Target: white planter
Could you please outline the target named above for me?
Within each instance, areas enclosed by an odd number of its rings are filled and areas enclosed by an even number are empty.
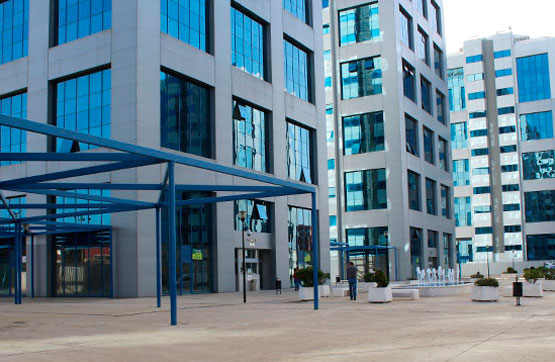
[[[543,284],[542,284],[544,292],[545,291],[555,291],[555,280],[543,280]]]
[[[392,297],[392,293],[391,286],[388,286],[384,288],[376,287],[370,287],[368,291],[368,301],[374,303],[382,303],[391,302],[393,298]]]
[[[497,301],[498,297],[498,287],[484,286],[478,286],[474,285],[472,289],[472,300],[475,301]]]
[[[319,296],[322,297],[330,297],[331,293],[330,286],[326,284],[324,285],[319,285]]]
[[[312,287],[304,287],[300,286],[299,289],[299,299],[302,300],[314,300],[314,288]],[[320,285],[319,288],[319,297],[328,297],[332,294],[331,293],[329,285]]]
[[[539,280],[535,283],[523,282],[523,296],[526,297],[543,297],[542,281]]]
[[[368,288],[372,287],[376,287],[377,285],[377,283],[373,282],[357,282],[357,288],[358,290],[362,290],[364,291],[368,290]]]

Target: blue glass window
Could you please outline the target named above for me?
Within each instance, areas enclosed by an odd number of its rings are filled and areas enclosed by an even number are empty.
[[[504,126],[499,128],[499,134],[515,133],[516,131],[516,126]]]
[[[283,8],[304,22],[307,22],[307,19],[308,9],[306,0],[283,0]]]
[[[463,68],[458,68],[454,69],[448,69],[448,79],[449,101],[450,111],[458,112],[466,109],[465,85],[464,84],[464,73]]]
[[[448,142],[442,138],[438,137],[439,160],[439,164],[441,169],[445,171],[449,171],[449,155]]]
[[[525,210],[526,222],[534,222],[555,221],[555,190],[544,190],[546,191],[525,192]]]
[[[467,82],[472,82],[482,80],[484,79],[484,73],[475,73],[477,74],[473,74],[467,75]]]
[[[330,215],[329,218],[329,225],[330,227],[338,225],[337,224],[337,216],[335,215]]]
[[[486,129],[480,129],[478,130],[472,130],[470,133],[470,137],[478,137],[487,136],[488,132],[488,130]]]
[[[501,168],[501,172],[517,172],[518,170],[518,164],[513,164],[511,165],[502,165]]]
[[[521,140],[524,141],[542,139],[553,138],[553,121],[552,110],[547,112],[543,112],[524,114],[520,115],[520,126]]]
[[[291,277],[291,286],[293,283],[292,276],[296,267],[303,268],[312,264],[311,259],[312,248],[311,217],[311,210],[302,208],[293,207],[289,206],[288,223],[288,228],[289,270],[289,274]]]
[[[520,209],[520,204],[504,204],[503,207],[503,211],[519,211]]]
[[[474,212],[475,214],[490,213],[491,211],[491,206],[489,205],[480,205],[474,207]]]
[[[516,152],[517,150],[517,146],[515,145],[510,145],[506,146],[502,146],[500,147],[500,151],[501,153],[505,153]]]
[[[383,246],[387,246],[388,242],[387,234],[389,229],[386,227],[372,227],[370,228],[366,228],[346,229],[346,236],[349,247],[366,246],[373,246],[378,245]]]
[[[232,65],[233,65],[260,79],[265,79],[265,58],[264,25],[233,7],[231,9],[231,29],[232,51]]]
[[[514,106],[510,106],[512,107],[506,107],[498,108],[498,115],[510,114],[515,113],[515,109]]]
[[[286,87],[285,88],[287,92],[296,96],[305,101],[311,101],[310,94],[310,87],[309,76],[310,72],[309,65],[309,57],[308,53],[284,39],[284,62]]]
[[[409,228],[410,240],[410,246],[411,266],[412,270],[415,270],[417,266],[421,267],[421,257],[423,252],[422,247],[423,242],[422,229],[418,228],[411,227]]]
[[[475,234],[477,235],[492,234],[492,227],[476,227],[475,230]],[[492,250],[487,250],[490,251]]]
[[[455,222],[457,227],[462,226],[471,226],[472,224],[471,197],[457,197],[454,199],[455,217]]]
[[[510,233],[521,232],[521,225],[507,225],[505,226],[504,227],[504,232],[506,233]]]
[[[555,150],[548,150],[546,151],[542,151],[526,153],[522,153],[523,174],[523,178],[527,180],[548,179],[555,178]]]
[[[511,55],[511,50],[509,49],[505,50],[497,51],[494,52],[494,57],[495,59],[499,58],[510,57]]]
[[[407,180],[409,199],[409,208],[417,211],[421,211],[421,195],[420,178],[419,174],[409,170],[407,172]]]
[[[16,217],[25,217],[26,215],[25,209],[21,208],[21,209],[17,208],[18,206],[26,203],[26,196],[16,196],[14,197],[7,197],[6,200],[12,211]],[[0,218],[11,219],[11,215],[7,209],[0,209]],[[10,224],[4,224],[3,227],[14,227],[14,223]],[[0,290],[1,292],[4,287],[5,283]]]
[[[407,62],[403,59],[403,87],[404,95],[408,98],[415,102],[416,102],[416,84],[415,69]]]
[[[335,160],[333,159],[328,159],[327,164],[328,170],[334,170],[335,168]]]
[[[484,111],[470,112],[469,114],[469,118],[471,119],[480,118],[484,118],[488,115],[487,114],[485,110]]]
[[[443,56],[443,52],[434,42],[434,70],[437,75],[442,79],[444,79],[444,71],[443,69],[444,67],[443,62],[444,64]]]
[[[437,248],[438,246],[438,239],[439,241],[438,233],[437,231],[429,230],[428,231],[428,237],[427,244],[429,248]]]
[[[508,69],[504,69],[496,70],[495,73],[495,77],[501,77],[508,76],[512,75],[512,69],[510,68],[506,68]]]
[[[342,99],[349,99],[373,95],[382,94],[382,82],[381,61],[380,57],[374,57],[343,63],[341,65],[342,95]]]
[[[304,182],[311,183],[313,179],[312,154],[312,133],[309,129],[287,121],[287,157],[288,177],[291,179]]]
[[[418,58],[424,62],[425,64],[430,65],[429,46],[429,38],[427,34],[419,27],[418,26],[417,39],[417,52]]]
[[[430,24],[433,30],[434,29],[440,36],[442,33],[442,27],[441,12],[439,7],[433,0],[431,1],[430,14]]]
[[[551,260],[555,259],[555,232],[550,234],[528,235],[527,234],[526,238],[527,248],[526,246],[527,254],[527,260]]]
[[[322,0],[322,9],[328,8],[329,6],[329,0]]]
[[[483,194],[490,193],[490,187],[488,186],[484,186],[480,187],[474,187],[473,190],[473,194]]]
[[[502,185],[502,191],[505,192],[519,191],[519,184],[509,184],[505,185]]]
[[[75,40],[111,28],[112,6],[112,0],[61,0],[56,2],[58,6],[57,13],[57,45]]]
[[[417,0],[418,11],[422,14],[424,18],[427,18],[428,16],[428,5],[427,7],[428,0]]]
[[[489,172],[489,167],[477,167],[472,169],[472,175],[487,175],[491,172]]]
[[[424,148],[424,152],[425,160],[431,164],[435,164],[435,149],[434,132],[429,129],[425,127],[423,127]]]
[[[21,152],[26,152],[26,132],[22,130],[4,126],[0,126],[0,153]],[[27,94],[26,92],[2,98],[0,98],[0,114],[2,114],[24,119],[27,119]],[[1,161],[0,166],[19,163],[19,161]]]
[[[441,185],[440,189],[441,195],[441,215],[446,218],[449,219],[451,218],[451,212],[450,208],[451,202],[451,197],[450,188],[446,186],[442,185]]]
[[[366,41],[379,37],[380,31],[378,3],[368,4],[345,10],[339,11],[339,16],[340,46]]]
[[[468,64],[477,62],[481,62],[483,59],[482,55],[480,53],[479,55],[469,56],[466,57],[466,63]]]
[[[28,36],[29,0],[9,0],[7,1],[0,1],[0,64],[2,64],[27,56],[28,50]]]
[[[336,187],[328,187],[328,197],[331,198],[335,198],[336,196]]]
[[[330,24],[323,24],[322,29],[323,36],[324,35],[329,34],[330,30]]]
[[[433,215],[437,215],[437,192],[436,181],[426,178],[425,182],[426,190],[426,207],[427,213]]]
[[[468,99],[471,100],[484,99],[485,97],[485,92],[481,91],[482,92],[476,92],[468,93]]]
[[[472,149],[471,154],[473,156],[481,156],[488,155],[488,148],[481,148],[479,149]]]
[[[354,211],[378,209],[386,209],[387,205],[386,184],[385,169],[376,169],[374,170],[368,170],[349,172],[345,172],[345,211]]]
[[[416,120],[407,114],[405,114],[406,139],[406,151],[416,156],[419,156],[418,125]]]
[[[463,159],[459,160],[453,160],[453,172],[454,186],[463,186],[470,185],[469,163],[469,159]]]
[[[165,33],[187,43],[192,46],[206,52],[208,35],[207,28],[207,0],[161,0],[161,32]]]
[[[82,216],[71,216],[59,218],[56,220],[60,222],[83,224],[98,225],[111,225],[111,214],[96,214],[98,215]],[[96,204],[101,201],[87,200],[77,198],[56,196],[56,204],[74,204],[78,203],[87,204]],[[88,189],[78,189],[74,191],[79,194],[98,196],[103,196],[110,197],[110,190]],[[85,210],[82,208],[61,208],[56,210],[57,214],[78,212]]]
[[[161,146],[180,151],[206,157],[211,157],[211,124],[209,90],[208,88],[198,85],[186,79],[173,74],[161,72],[160,88],[161,92]]]
[[[527,102],[551,98],[550,83],[549,69],[548,54],[541,54],[527,57],[517,58],[517,69],[519,96],[519,102]]]
[[[493,252],[493,247],[491,246],[480,246],[482,247],[477,247],[476,250],[478,253],[489,252]],[[478,228],[476,228],[481,230],[475,234],[491,234],[490,228]]]
[[[58,127],[106,138],[110,138],[111,110],[111,71],[108,69],[96,72],[56,83],[56,124]],[[68,152],[72,147],[71,142],[60,138],[57,141],[57,152]],[[79,149],[84,150],[97,147],[83,143],[79,143]]]
[[[513,87],[507,87],[509,88],[505,88],[497,89],[496,94],[497,92],[497,96],[509,95],[514,94],[514,90]]]
[[[325,80],[325,87],[327,88],[331,88],[332,86],[332,77],[326,77]]]
[[[401,42],[406,46],[411,49],[413,49],[413,28],[412,17],[400,6],[400,30]]]
[[[451,144],[453,149],[459,149],[468,147],[468,137],[467,122],[461,122],[459,123],[455,123],[451,124]]]
[[[446,111],[445,96],[440,92],[436,90],[436,95],[437,115],[437,120],[443,124],[445,124],[446,120]]]
[[[432,94],[431,84],[428,80],[421,76],[421,97],[422,109],[424,109],[427,113],[432,114]]]
[[[271,211],[272,205],[271,203],[259,200],[248,200],[239,200],[234,202],[235,230],[241,231],[241,220],[239,216],[240,211],[247,211],[247,216],[244,222],[251,231],[262,233],[272,233]],[[252,218],[253,212],[257,212],[259,217],[260,218]]]
[[[373,113],[368,113],[357,115],[344,117],[343,120],[344,144],[344,154],[347,155],[357,154],[384,150],[384,133],[383,112],[377,112]]]
[[[269,172],[268,146],[267,135],[268,129],[266,112],[235,100],[234,105],[234,164],[243,167],[263,172]],[[240,113],[241,117],[236,114]]]

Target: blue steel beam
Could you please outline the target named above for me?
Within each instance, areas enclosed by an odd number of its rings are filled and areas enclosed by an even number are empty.
[[[1,206],[2,204],[7,210],[11,217],[14,221],[18,219],[16,217],[15,215],[11,209],[9,204],[4,196],[4,194],[0,191]]]
[[[70,223],[62,222],[58,221],[38,220],[31,223],[32,225],[37,224],[42,224],[50,226],[63,227],[72,227],[77,228],[81,227],[86,228],[94,227],[98,229],[102,229],[107,230],[111,228],[112,227],[107,226],[97,225],[89,225]]]
[[[264,192],[250,193],[235,195],[220,196],[216,197],[199,198],[186,200],[182,200],[176,201],[176,205],[179,206],[193,205],[215,203],[249,199],[259,199],[264,198],[298,194],[305,192],[299,191],[283,191],[281,192],[276,191],[272,192]],[[167,206],[169,202],[164,202],[159,204],[159,206]]]
[[[98,203],[79,203],[65,204],[47,203],[45,204],[15,204],[10,206],[11,209],[18,209],[22,210],[29,209],[61,209],[82,208],[96,208],[105,207],[112,204]],[[0,205],[0,210],[5,209],[5,206]]]
[[[161,251],[160,228],[160,208],[157,207],[155,210],[156,216],[156,285],[157,303],[157,307],[160,308],[161,306]]]
[[[169,216],[169,273],[170,295],[171,325],[177,325],[177,313],[176,268],[176,206],[175,183],[174,175],[175,171],[175,166],[174,162],[168,162],[168,176]]]
[[[317,310],[319,309],[319,302],[318,271],[319,265],[318,261],[319,254],[318,256],[319,249],[318,242],[317,213],[316,192],[311,193],[312,209],[312,248],[313,270],[314,299],[314,309]]]
[[[78,153],[53,153],[2,153],[0,156],[0,160],[5,161],[41,161],[39,162],[51,161],[88,162],[92,162],[103,161],[107,162],[112,161],[156,161],[156,160],[148,157],[126,153]]]
[[[289,187],[295,189],[302,190],[306,193],[316,192],[315,186],[299,182],[284,180],[271,176],[228,166],[220,165],[214,162],[181,154],[166,152],[136,145],[77,132],[42,123],[34,122],[6,115],[0,115],[0,125],[11,127],[50,136],[57,137],[121,151],[166,161],[170,161],[181,164],[229,175],[258,181],[271,184]]]

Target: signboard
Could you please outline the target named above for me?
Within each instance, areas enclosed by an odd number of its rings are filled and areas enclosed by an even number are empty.
[[[311,255],[308,253],[306,253],[304,257],[305,264],[306,263],[307,263],[311,261]]]
[[[192,258],[192,260],[196,260],[199,261],[203,260],[203,256],[202,251],[201,249],[193,249]]]

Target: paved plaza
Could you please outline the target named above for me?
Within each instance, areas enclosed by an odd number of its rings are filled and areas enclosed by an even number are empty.
[[[356,302],[338,296],[321,300],[320,310],[314,312],[312,302],[298,302],[293,291],[286,291],[281,295],[266,291],[249,293],[247,305],[243,305],[241,293],[183,296],[178,299],[179,326],[169,326],[168,298],[163,299],[163,309],[155,308],[155,298],[127,299],[24,299],[22,305],[13,305],[11,299],[0,298],[0,361],[474,361],[555,361],[555,292],[547,292],[543,298],[524,298],[521,307],[515,307],[514,298],[501,297],[498,303],[471,303],[469,295],[429,298],[412,301],[397,300],[388,304],[369,304],[364,293]]]

